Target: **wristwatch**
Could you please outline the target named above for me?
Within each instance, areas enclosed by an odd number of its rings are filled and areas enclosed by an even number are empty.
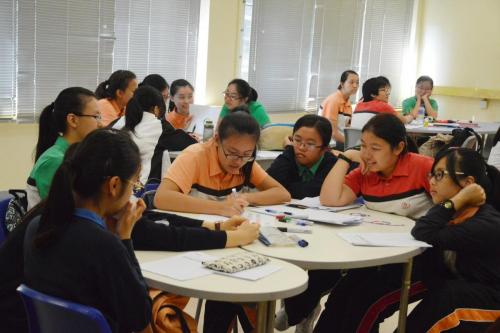
[[[448,199],[449,200],[444,201],[442,204],[443,207],[449,210],[455,210],[455,207],[453,201]]]
[[[339,154],[338,157],[338,159],[341,159],[345,161],[349,164],[350,167],[351,165],[353,162],[353,161],[343,154]]]

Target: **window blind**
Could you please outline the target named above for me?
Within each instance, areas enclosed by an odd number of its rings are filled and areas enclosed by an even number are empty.
[[[15,99],[16,61],[16,15],[15,8],[16,4],[15,0],[0,0],[0,6],[3,10],[0,10],[0,40],[2,47],[0,47],[0,118],[12,118],[14,115]]]
[[[133,71],[141,81],[147,74],[156,73],[165,77],[169,83],[175,79],[184,78],[194,84],[196,76],[196,61],[200,6],[200,0],[115,0],[115,32],[116,38],[113,59],[113,70],[126,69]]]
[[[391,104],[398,105],[405,96],[401,96],[401,89],[403,72],[402,68],[404,59],[408,52],[413,14],[414,0],[311,0],[307,1],[295,0],[253,0],[251,33],[249,55],[248,81],[258,90],[262,103],[270,111],[316,110],[323,99],[336,90],[342,72],[348,68],[359,72],[361,84],[369,77],[384,75],[390,79],[392,85]],[[361,88],[354,99],[361,97]],[[245,66],[242,62],[242,74]],[[241,53],[245,52],[244,45]],[[246,59],[243,53],[242,60]]]
[[[113,25],[113,1],[88,0],[84,1],[74,0],[59,1],[53,0],[18,0],[18,20],[17,35],[18,39],[17,116],[18,121],[34,121],[45,106],[53,101],[62,89],[72,86],[81,86],[94,91],[100,78],[108,76],[111,71],[111,46],[109,36],[112,37]]]

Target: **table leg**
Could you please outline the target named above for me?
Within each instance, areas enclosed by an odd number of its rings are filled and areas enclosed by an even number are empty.
[[[274,331],[274,323],[275,313],[276,301],[269,301],[267,307],[267,328],[266,332],[269,333],[273,333]]]
[[[411,279],[412,267],[413,260],[411,257],[404,265],[402,277],[402,285],[400,299],[399,313],[398,328],[397,333],[404,333],[406,329],[406,324],[408,304],[409,295],[409,291],[411,283]]]
[[[267,326],[268,306],[268,302],[259,302],[257,305],[257,314],[256,333],[266,333]]]

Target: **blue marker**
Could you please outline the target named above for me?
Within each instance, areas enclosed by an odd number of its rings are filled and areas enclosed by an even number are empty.
[[[301,247],[306,247],[310,244],[307,241],[300,238],[296,235],[288,235],[289,238],[296,242]]]
[[[270,246],[271,244],[269,240],[263,235],[259,233],[259,237],[258,238],[260,242],[266,246]]]

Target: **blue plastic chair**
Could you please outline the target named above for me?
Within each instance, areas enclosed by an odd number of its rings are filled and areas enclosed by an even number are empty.
[[[7,208],[9,203],[12,198],[12,197],[8,196],[10,197],[4,199],[0,201],[0,245],[4,241],[8,234],[5,223]]]
[[[28,318],[30,333],[64,333],[68,332],[77,333],[111,333],[110,327],[101,312],[94,308],[78,304],[44,294],[30,288],[22,284],[16,289],[22,297]]]

